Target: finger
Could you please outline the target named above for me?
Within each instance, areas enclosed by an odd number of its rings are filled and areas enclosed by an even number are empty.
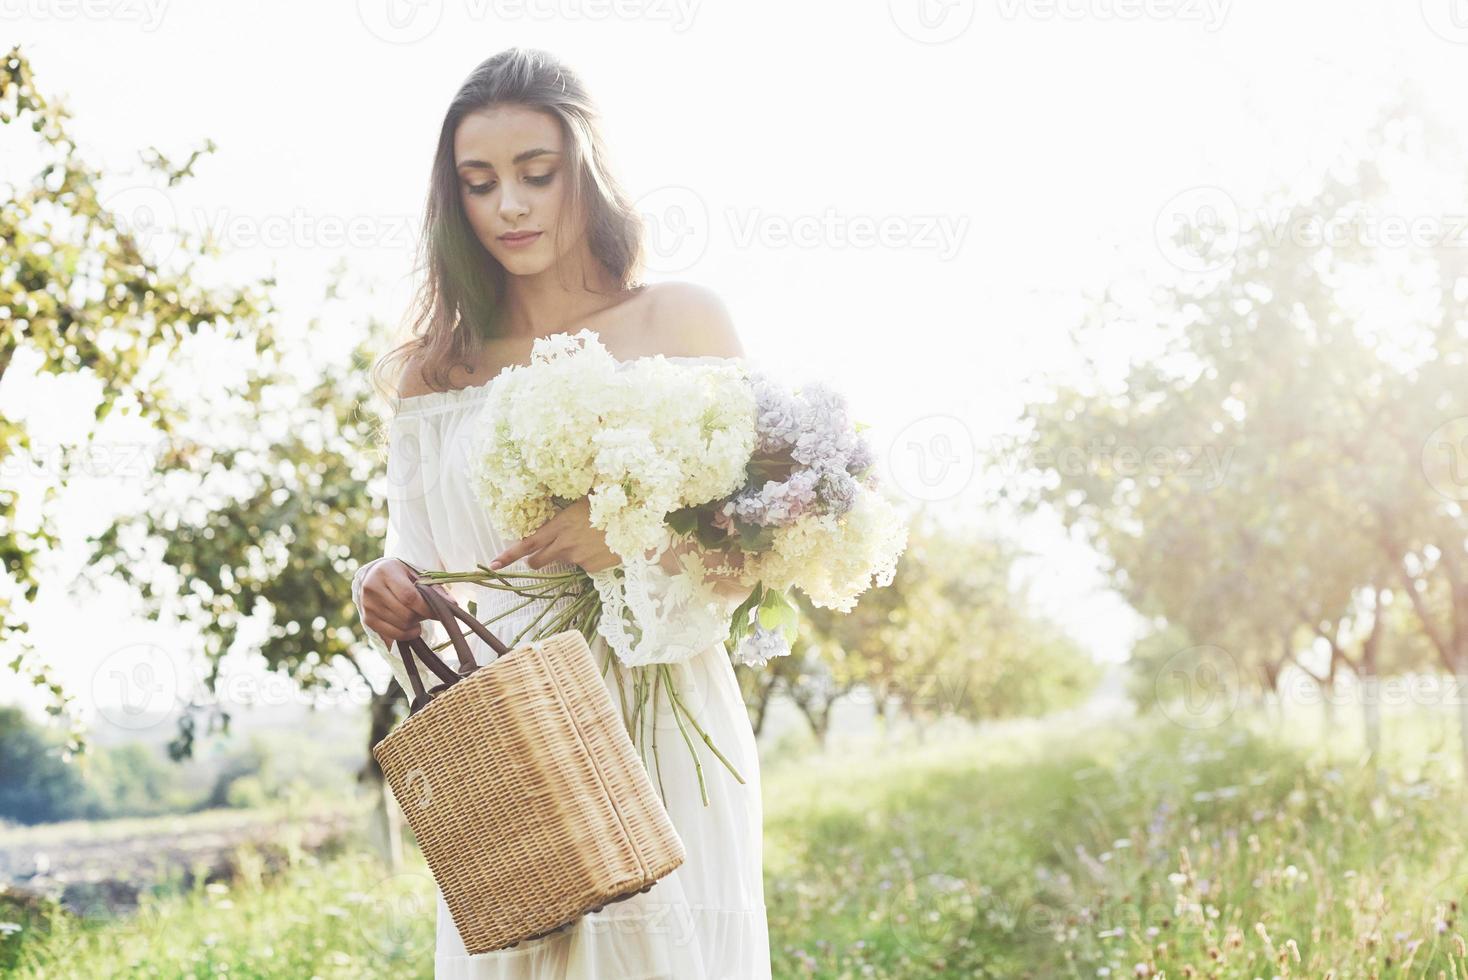
[[[419,629],[419,623],[416,619],[411,617],[407,620],[385,617],[379,614],[364,615],[364,624],[385,638],[391,640],[416,636]]]
[[[490,561],[489,565],[490,569],[497,569],[518,559],[521,554],[520,549],[526,541],[522,540],[514,542],[503,550]]]
[[[405,627],[396,627],[384,624],[372,627],[384,639],[392,642],[416,638],[421,635],[421,626],[417,622]]]
[[[368,599],[364,601],[364,606],[370,606],[370,616],[374,620],[387,625],[394,630],[403,631],[413,627],[422,617],[418,615],[410,608],[402,603],[397,596],[388,591],[375,593]]]
[[[377,580],[364,586],[363,593],[364,605],[371,606],[376,614],[388,619],[411,619],[412,609],[409,592],[416,593],[411,584],[414,575],[410,573],[384,575]]]
[[[541,547],[554,537],[554,531],[546,531],[550,526],[550,522],[525,537],[511,544],[491,562],[490,567],[497,568],[507,565],[536,550]]]
[[[389,581],[388,586],[398,604],[410,612],[414,619],[432,618],[435,614],[415,583],[413,575],[402,578],[397,578]]]
[[[565,548],[562,553],[557,556],[559,559],[580,567],[585,570],[588,564],[594,563],[597,559],[595,551],[589,547],[582,546]]]
[[[568,552],[568,548],[562,539],[558,538],[549,542],[529,556],[526,561],[529,566],[537,570],[552,562],[564,560]]]

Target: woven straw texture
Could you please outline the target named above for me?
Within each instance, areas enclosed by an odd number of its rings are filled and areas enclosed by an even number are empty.
[[[645,890],[684,861],[685,849],[635,750],[583,636],[574,629],[522,645],[443,690],[372,748],[417,840],[469,953],[478,954],[546,935],[586,914]]]

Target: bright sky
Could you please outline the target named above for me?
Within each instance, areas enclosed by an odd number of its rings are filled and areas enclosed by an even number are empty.
[[[653,0],[446,0],[217,4],[130,0],[0,0],[4,36],[22,41],[45,93],[65,92],[86,154],[115,174],[137,171],[137,152],[153,145],[179,160],[209,137],[219,146],[186,185],[163,197],[123,176],[112,190],[128,208],[165,208],[189,228],[215,228],[240,275],[275,273],[287,323],[314,313],[330,267],[349,262],[352,306],[396,320],[405,299],[412,241],[438,127],[449,96],[476,63],[512,43],[547,48],[579,70],[600,102],[616,167],[648,217],[653,279],[690,279],[715,288],[729,303],[750,356],[795,378],[823,378],[842,388],[886,455],[892,485],[1004,527],[1010,522],[976,508],[975,452],[1014,426],[1027,378],[1074,367],[1064,341],[1086,295],[1113,281],[1140,286],[1178,274],[1156,235],[1179,202],[1244,201],[1308,179],[1362,132],[1405,78],[1450,120],[1468,84],[1468,14],[1456,0],[1237,0],[894,0],[861,4]],[[182,663],[188,638],[132,616],[120,594],[80,599],[63,594],[71,570],[62,561],[42,601],[33,635],[86,701],[135,644],[151,644]],[[1026,525],[1016,531],[1041,556],[1027,565],[1037,598],[1101,659],[1125,656],[1134,620],[1098,583],[1092,558],[1052,526]],[[30,410],[44,446],[89,411],[78,378],[35,384],[12,369],[0,391],[0,410]],[[111,469],[69,500],[69,532],[93,531],[139,482]],[[1118,327],[1111,367],[1140,352],[1140,340]],[[147,464],[115,434],[115,466]],[[0,177],[27,178],[11,160]]]

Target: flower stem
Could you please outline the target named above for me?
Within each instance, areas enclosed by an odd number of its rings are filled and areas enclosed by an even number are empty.
[[[653,736],[652,740],[654,761],[657,777],[659,792],[665,806],[667,798],[663,785],[657,743],[657,724],[658,694],[663,674],[659,671],[655,678],[653,694]]]
[[[689,722],[699,734],[704,742],[709,748],[729,770],[742,785],[745,781],[742,777],[723,754],[717,748],[708,734],[701,728],[678,696],[670,678],[669,683],[669,689],[670,697],[674,704],[684,712]],[[662,665],[665,669],[667,665]]]
[[[670,683],[670,700],[675,707],[674,717],[680,731],[689,749],[693,759],[702,801],[706,808],[709,804],[709,800],[702,766],[692,740],[688,735],[680,715],[676,708],[678,701],[672,694],[672,688]],[[658,665],[660,670],[663,665]]]

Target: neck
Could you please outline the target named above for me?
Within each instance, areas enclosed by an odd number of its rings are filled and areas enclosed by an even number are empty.
[[[568,324],[578,322],[621,301],[623,297],[620,285],[600,263],[583,254],[580,261],[563,273],[560,265],[532,275],[507,277],[506,309],[504,314],[502,337],[539,338],[564,330]]]

